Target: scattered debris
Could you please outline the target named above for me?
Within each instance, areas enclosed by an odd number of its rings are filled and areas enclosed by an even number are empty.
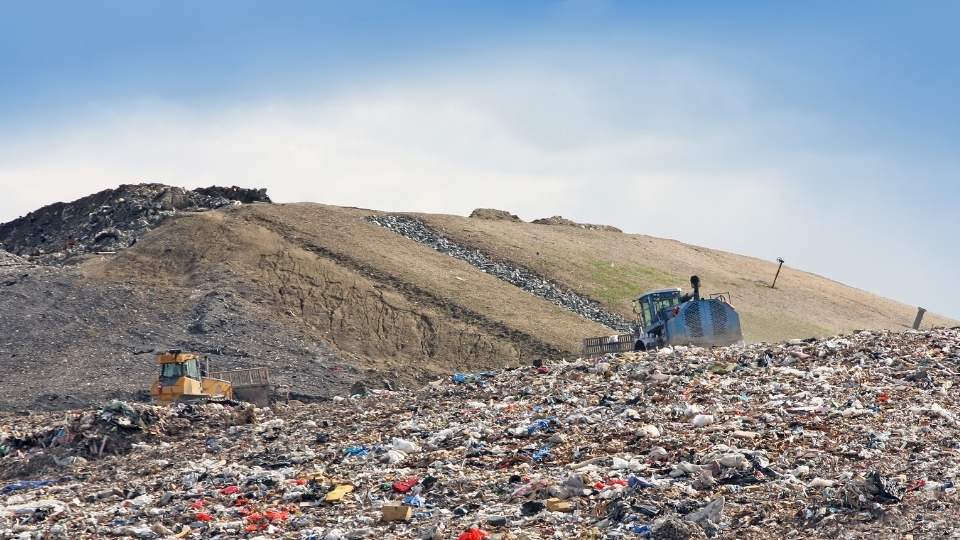
[[[256,409],[252,418],[230,404],[155,406],[112,401],[97,409],[0,417],[0,470],[5,478],[0,491],[0,530],[27,538],[131,537],[340,539],[359,538],[726,538],[945,537],[955,530],[958,469],[955,456],[960,398],[949,390],[960,356],[960,328],[922,332],[865,332],[825,339],[709,349],[677,346],[668,358],[652,352],[553,362],[461,378],[446,377],[416,391],[369,388],[366,396],[339,397],[325,403],[280,405]],[[735,372],[711,370],[716,363],[737,365]],[[712,416],[714,421],[695,428],[695,417]]]

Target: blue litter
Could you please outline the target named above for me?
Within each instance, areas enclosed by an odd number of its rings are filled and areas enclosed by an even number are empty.
[[[652,487],[654,484],[639,477],[632,475],[628,478],[628,483],[629,487],[634,488],[638,488],[642,489],[645,488]]]
[[[68,441],[69,437],[69,433],[64,427],[60,427],[56,432],[50,443],[54,445],[62,444]]]
[[[17,491],[24,490],[34,489],[53,484],[54,480],[24,480],[5,486],[0,490],[0,494],[6,495]]]
[[[495,373],[491,372],[480,372],[475,374],[467,373],[454,373],[451,377],[452,382],[456,384],[461,384],[469,382],[478,384],[482,386],[486,383],[481,379],[494,377]]]
[[[541,430],[545,430],[549,428],[549,420],[543,419],[536,421],[527,428],[527,433],[529,435]]]
[[[640,535],[644,537],[649,537],[653,534],[651,528],[647,525],[640,525],[629,528],[631,532]]]
[[[403,500],[403,504],[414,507],[423,507],[425,504],[425,500],[421,496],[417,495],[412,495],[404,498]]]
[[[541,461],[550,455],[550,450],[551,450],[549,446],[545,446],[540,449],[534,452],[532,457],[535,461],[539,462]]]
[[[369,454],[369,449],[365,446],[352,446],[345,449],[345,455],[352,457],[363,457]]]

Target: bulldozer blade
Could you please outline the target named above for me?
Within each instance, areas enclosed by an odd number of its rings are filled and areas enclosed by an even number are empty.
[[[587,338],[583,340],[582,354],[584,357],[601,356],[608,353],[616,353],[633,351],[636,338],[633,334],[619,334],[621,335],[604,336]]]

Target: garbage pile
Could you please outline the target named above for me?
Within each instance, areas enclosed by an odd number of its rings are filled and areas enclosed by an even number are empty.
[[[0,269],[11,267],[25,266],[29,264],[26,260],[4,250],[0,249]]]
[[[368,217],[370,221],[388,229],[400,235],[468,263],[487,273],[549,301],[560,307],[620,332],[632,332],[632,323],[620,314],[606,310],[599,303],[563,288],[529,269],[510,263],[496,259],[480,250],[460,245],[434,230],[418,219],[409,216],[384,214]]]
[[[612,232],[622,233],[622,230],[614,226],[597,224],[581,223],[557,215],[549,217],[533,220],[532,223],[536,224],[558,226],[566,226],[592,230],[598,230]]]
[[[112,400],[96,410],[69,412],[56,419],[38,416],[14,422],[0,430],[0,457],[18,456],[22,459],[9,458],[0,469],[0,479],[20,478],[108,456],[117,456],[128,452],[143,440],[151,440],[182,428],[184,421],[202,419],[211,427],[223,422],[232,422],[251,417],[249,405],[230,411],[222,405],[209,405],[202,407],[181,403],[169,408]]]
[[[149,230],[155,227],[164,219],[183,211],[203,211],[235,204],[255,202],[271,202],[264,189],[247,189],[236,187],[211,187],[192,190],[152,183],[119,186],[67,203],[57,203],[45,206],[13,221],[0,225],[0,247],[17,255],[38,256],[54,259],[80,253],[115,251],[128,247]]]
[[[960,329],[940,329],[927,332],[864,332],[827,339],[709,349],[679,347],[571,361],[538,361],[527,367],[495,372],[453,374],[420,390],[378,390],[317,404],[284,403],[257,410],[229,403],[163,408],[114,402],[97,411],[70,414],[94,418],[94,432],[135,430],[137,437],[124,452],[91,454],[89,444],[66,445],[84,459],[13,477],[0,486],[0,538],[284,538],[304,540],[382,538],[458,539],[637,538],[925,538],[946,536],[956,528],[960,400],[953,389],[960,357]],[[62,415],[2,418],[0,470],[6,471],[60,448],[48,434],[62,425]],[[22,443],[27,425],[46,434]],[[82,426],[69,428],[76,438],[84,438]]]
[[[522,220],[516,215],[504,210],[489,208],[477,208],[472,211],[469,217],[475,219],[481,219],[495,221],[499,221],[522,222]]]

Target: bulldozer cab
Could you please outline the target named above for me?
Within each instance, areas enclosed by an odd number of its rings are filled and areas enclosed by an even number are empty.
[[[642,328],[647,329],[659,323],[664,322],[667,318],[667,312],[681,303],[681,288],[670,288],[646,292],[633,301],[634,311],[638,316]]]
[[[174,385],[181,377],[185,377],[199,381],[202,377],[199,362],[197,358],[192,358],[185,361],[175,361],[161,362],[160,367],[160,375],[159,380],[162,385]]]
[[[166,379],[173,383],[181,377],[187,377],[195,380],[199,380],[203,377],[201,362],[204,358],[199,355],[191,353],[184,353],[179,350],[170,350],[165,353],[161,354],[157,357],[157,363],[160,364],[160,376],[161,380]]]

